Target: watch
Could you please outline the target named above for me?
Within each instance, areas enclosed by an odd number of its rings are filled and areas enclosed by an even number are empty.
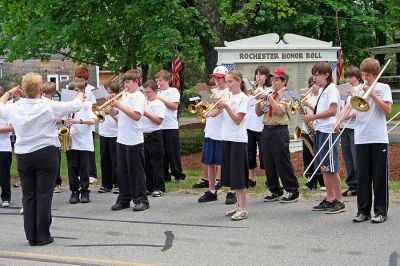
[[[83,120],[81,118],[80,120],[80,124],[83,124]]]

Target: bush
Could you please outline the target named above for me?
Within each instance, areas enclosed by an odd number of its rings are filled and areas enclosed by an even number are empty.
[[[202,143],[204,136],[204,129],[181,129],[179,130],[180,138],[180,145],[181,155],[189,154],[199,152],[203,151],[202,150]]]
[[[198,95],[194,88],[195,87],[190,87],[192,88],[188,88],[183,91],[183,94],[181,98],[180,107],[182,110],[186,110],[187,106],[191,103],[193,103],[194,102],[189,102],[189,98],[194,97]]]

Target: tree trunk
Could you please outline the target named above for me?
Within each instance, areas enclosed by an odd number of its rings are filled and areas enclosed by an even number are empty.
[[[215,45],[211,43],[209,39],[202,37],[200,37],[200,41],[202,48],[204,56],[205,64],[205,80],[208,81],[210,77],[209,76],[213,71],[213,70],[216,66],[218,60],[218,56],[216,50],[214,49]]]
[[[377,46],[379,46],[386,45],[386,37],[385,33],[379,30],[376,30],[376,40]],[[380,63],[380,64],[382,67],[385,63],[385,54],[378,54],[377,53],[376,58]]]

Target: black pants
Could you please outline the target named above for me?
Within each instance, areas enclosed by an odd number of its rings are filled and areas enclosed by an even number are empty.
[[[58,151],[59,164],[58,165],[58,171],[56,177],[56,183],[54,184],[59,185],[61,186],[62,182],[61,175],[60,177],[61,165],[61,153],[62,152]]]
[[[117,146],[116,137],[106,137],[100,136],[100,148],[101,160],[102,182],[102,186],[106,188],[111,189],[113,186],[118,187],[117,168]]]
[[[346,183],[348,186],[350,190],[357,190],[357,183],[358,183],[356,175],[356,155],[354,139],[354,129],[345,128],[341,136],[341,145],[343,157],[345,163],[347,174]]]
[[[302,153],[303,157],[303,161],[304,169],[307,169],[314,157],[313,156],[308,148],[305,144],[305,142],[303,139],[303,149]],[[316,173],[312,179],[308,182],[309,187],[311,187],[315,186],[318,182],[321,187],[326,185],[324,185],[324,183],[323,176],[320,169],[319,168],[316,172]],[[315,169],[314,163],[313,163],[305,174],[305,176],[307,179],[314,173]],[[311,149],[313,149],[313,142],[310,137],[306,134],[302,134],[302,138],[305,138],[311,145]]]
[[[374,211],[375,215],[381,215],[385,216],[387,215],[389,200],[388,187],[387,154],[387,144],[383,143],[375,143],[373,144],[359,144],[355,145],[356,151],[357,173],[356,171],[358,181],[357,194],[358,212],[366,215],[370,214],[372,205],[372,191],[373,189],[374,201]]]
[[[92,151],[70,150],[66,152],[68,169],[69,185],[71,191],[78,191],[80,187],[80,191],[87,191],[89,187],[89,160],[91,152]]]
[[[136,204],[142,202],[148,203],[146,188],[146,179],[144,169],[145,162],[144,159],[144,147],[143,143],[131,146],[117,143],[118,172],[119,188],[119,193],[118,197],[117,202],[123,203],[127,203],[131,200]]]
[[[264,126],[261,137],[261,148],[267,179],[266,183],[269,189],[273,193],[282,193],[284,188],[287,192],[298,192],[299,184],[290,160],[289,143],[289,134],[287,126]],[[279,176],[281,179],[283,188],[281,186],[279,182]]]
[[[58,148],[53,146],[49,146],[33,152],[25,154],[16,154],[18,171],[21,179],[23,196],[22,200],[24,212],[24,226],[26,237],[28,241],[40,241],[47,240],[50,236],[50,226],[52,221],[51,212],[51,207],[56,176],[58,165],[58,155],[57,157]]]
[[[164,172],[163,165],[163,148],[162,135],[161,130],[150,133],[144,133],[144,141],[145,163],[145,167],[147,190],[150,192],[157,191],[161,191],[165,192]]]
[[[89,176],[97,178],[97,172],[96,159],[96,155],[95,151],[91,152],[90,151],[89,162]],[[96,132],[93,131],[92,133],[93,137],[93,143],[95,143],[95,140]],[[94,146],[95,148],[95,145]]]
[[[179,130],[177,129],[163,129],[162,134],[164,153],[163,168],[164,166],[164,181],[171,181],[171,174],[174,176],[176,180],[185,180],[185,174],[183,174],[182,170],[180,153]]]
[[[261,154],[261,143],[260,145],[261,132],[254,131],[247,129],[248,139],[248,168],[251,169],[255,169],[257,166],[256,158],[257,156],[257,146],[260,153],[259,156],[260,164],[260,168],[264,170],[263,162]]]
[[[10,178],[10,172],[12,160],[12,152],[8,152],[4,151],[4,152],[0,151],[0,179],[1,195],[1,199],[3,202],[6,201],[10,201],[11,199]]]

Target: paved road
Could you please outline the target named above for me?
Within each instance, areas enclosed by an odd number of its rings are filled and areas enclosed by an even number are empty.
[[[250,198],[248,207],[250,214],[249,219],[238,222],[230,221],[223,213],[231,207],[223,205],[223,200],[201,205],[197,203],[197,195],[185,194],[167,194],[164,198],[150,198],[151,209],[137,214],[128,209],[113,213],[110,208],[117,195],[92,193],[92,202],[88,204],[67,205],[69,193],[65,192],[55,195],[53,203],[53,216],[52,233],[55,238],[55,243],[42,247],[29,247],[24,237],[22,217],[19,213],[21,197],[20,189],[13,189],[13,208],[0,208],[0,265],[62,265],[66,264],[81,265],[318,265],[397,265],[398,257],[400,253],[400,205],[391,205],[389,222],[377,225],[369,222],[354,225],[351,220],[355,213],[355,203],[347,203],[347,212],[335,216],[312,212],[311,208],[316,202],[302,200],[294,204],[265,203],[260,199]]]

